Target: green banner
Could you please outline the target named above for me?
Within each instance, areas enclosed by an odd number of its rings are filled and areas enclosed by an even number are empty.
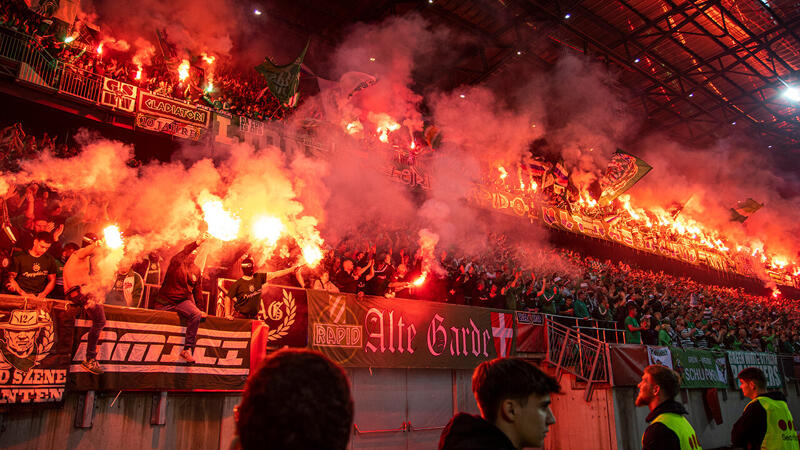
[[[515,347],[514,312],[423,301],[399,301],[377,297],[356,299],[355,295],[308,290],[308,325],[309,347],[326,355],[343,366],[386,368],[453,368],[472,369],[480,363],[501,356],[511,356]]]
[[[681,388],[726,388],[728,385],[727,366],[725,353],[721,352],[714,352],[697,349],[683,349],[675,347],[670,347],[673,360],[673,367],[682,377]]]
[[[277,66],[268,58],[262,63],[254,68],[266,79],[268,87],[274,96],[279,100],[282,105],[295,106],[297,102],[296,96],[299,85],[300,72],[302,63],[310,42],[308,42],[300,55],[294,62],[283,66]]]
[[[783,380],[778,365],[778,358],[776,354],[738,351],[728,351],[728,358],[731,371],[731,381],[734,388],[739,388],[736,377],[741,370],[750,367],[756,367],[762,370],[767,377],[767,388],[781,388],[783,385]]]

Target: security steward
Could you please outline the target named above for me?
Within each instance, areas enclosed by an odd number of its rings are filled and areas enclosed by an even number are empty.
[[[779,391],[767,392],[767,380],[763,371],[755,367],[750,367],[742,370],[737,377],[740,381],[740,387],[744,396],[752,399],[734,425],[731,434],[733,447],[746,449],[799,450],[796,424],[793,420],[784,395]]]
[[[635,402],[636,406],[649,406],[650,414],[646,417],[646,421],[651,424],[646,428],[642,438],[642,450],[702,450],[694,429],[684,416],[688,413],[681,403],[676,402],[674,398],[679,392],[680,380],[677,373],[665,366],[659,365],[651,365],[646,367],[639,385],[639,392]]]

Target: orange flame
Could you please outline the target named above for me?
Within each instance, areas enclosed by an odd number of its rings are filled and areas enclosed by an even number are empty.
[[[384,143],[388,143],[388,134],[397,130],[402,126],[398,123],[387,114],[383,113],[370,113],[368,115],[369,120],[377,125],[376,131],[378,134],[378,139]]]
[[[508,173],[504,167],[500,166],[499,165],[498,170],[500,173],[500,179],[503,180],[508,176]]]
[[[259,240],[265,241],[272,247],[278,240],[285,229],[284,225],[278,218],[270,216],[261,216],[253,224],[253,236]]]
[[[135,77],[136,80],[140,80],[142,76],[142,69],[141,65],[139,65]]]
[[[781,292],[778,288],[773,288],[772,291],[772,297],[777,299],[782,293]]]
[[[103,233],[105,242],[108,247],[112,249],[116,249],[121,248],[124,244],[122,234],[119,229],[117,225],[109,225],[103,229]]]
[[[210,65],[214,63],[216,58],[214,56],[208,55],[204,52],[200,54],[202,58],[208,65]]]
[[[235,239],[238,235],[240,224],[240,219],[224,209],[222,201],[213,199],[205,201],[200,205],[204,215],[204,219],[208,226],[208,233],[213,236],[223,241],[229,241]]]
[[[320,247],[314,242],[309,242],[301,247],[303,259],[310,268],[316,267],[323,257],[322,251]]]
[[[345,125],[345,130],[348,134],[352,135],[360,132],[363,131],[363,126],[360,121],[356,120],[355,120],[351,122],[350,122]]]
[[[102,42],[98,45],[97,50],[98,55],[103,53],[103,44]]]
[[[183,59],[181,63],[178,67],[178,74],[180,81],[184,81],[189,75],[190,64],[188,60],[184,59]]]
[[[427,272],[423,272],[420,277],[419,277],[414,281],[411,283],[415,286],[421,286],[426,280],[427,276]]]

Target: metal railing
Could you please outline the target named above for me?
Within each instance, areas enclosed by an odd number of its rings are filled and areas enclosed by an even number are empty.
[[[100,98],[100,94],[102,83],[102,77],[91,72],[86,71],[69,64],[62,64],[59,66],[60,72],[60,82],[58,88],[59,92],[65,93],[91,103],[97,103]]]
[[[546,333],[547,349],[546,360],[555,367],[557,379],[565,371],[572,374],[578,379],[586,382],[585,400],[590,401],[595,383],[605,383],[609,381],[609,355],[608,344],[593,338],[579,331],[552,320],[548,317],[546,321]]]
[[[20,80],[41,86],[56,89],[61,71],[61,65],[59,61],[40,48],[38,43],[29,36],[14,31],[9,29],[0,27],[0,58],[9,60],[18,63],[18,76]]]

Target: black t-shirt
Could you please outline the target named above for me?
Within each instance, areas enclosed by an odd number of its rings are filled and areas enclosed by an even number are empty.
[[[232,300],[234,309],[240,314],[250,317],[255,317],[259,311],[261,298],[261,289],[263,284],[266,283],[266,273],[255,273],[252,278],[248,280],[241,278],[235,281],[228,290],[227,296]]]
[[[9,271],[17,274],[16,279],[17,284],[27,293],[36,294],[43,292],[49,282],[49,275],[55,275],[58,270],[58,266],[54,258],[50,255],[46,253],[38,258],[26,251],[16,253],[12,259],[11,266]]]
[[[358,284],[358,280],[354,278],[352,274],[347,272],[341,269],[335,276],[333,281],[335,285],[339,288],[341,292],[350,293],[356,293],[357,286]]]
[[[368,292],[370,295],[381,296],[385,295],[388,290],[388,285],[392,280],[395,271],[394,267],[388,264],[384,264],[380,269],[376,268],[374,270],[375,273],[373,278],[368,283]]]

